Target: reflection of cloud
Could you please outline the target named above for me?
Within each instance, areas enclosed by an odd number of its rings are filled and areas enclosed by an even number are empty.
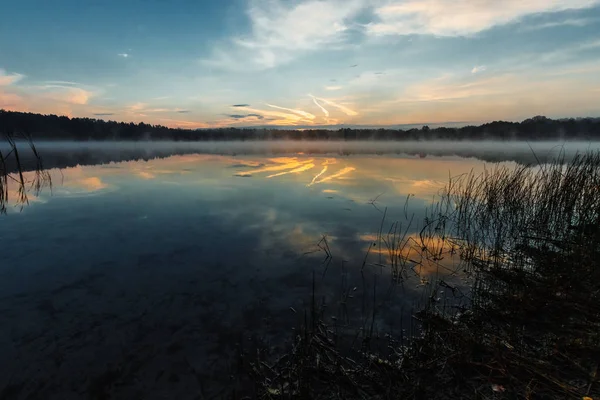
[[[137,174],[140,177],[147,180],[152,179],[153,179],[157,176],[155,174],[145,171],[138,171]]]
[[[357,169],[353,167],[346,167],[334,174],[320,179],[315,180],[306,186],[312,186],[312,185],[321,183],[329,181],[340,178],[345,175]]]
[[[245,176],[250,176],[254,174],[265,172],[270,172],[279,171],[297,168],[304,164],[304,162],[293,161],[295,162],[290,162],[278,165],[267,166],[265,167],[252,170],[245,172],[239,174]]]
[[[429,275],[439,273],[447,273],[455,270],[460,261],[458,254],[452,255],[450,251],[454,248],[449,241],[443,240],[438,236],[429,237],[428,235],[424,235],[422,239],[419,234],[409,234],[405,237],[401,236],[404,232],[395,237],[396,243],[391,244],[393,237],[383,233],[381,239],[381,247],[379,247],[379,237],[377,233],[359,235],[359,240],[365,243],[363,250],[367,253],[374,255],[379,255],[383,257],[383,262],[389,265],[395,262],[400,264],[401,260],[405,260],[419,275]],[[425,246],[428,251],[423,251]]]
[[[316,181],[319,177],[321,177],[328,169],[329,168],[325,165],[321,171],[316,175],[314,176],[312,180],[309,184],[308,186],[312,186]]]
[[[267,178],[271,178],[288,174],[297,173],[298,173],[312,169],[315,165],[314,163],[307,162],[307,163],[299,167],[289,171],[286,171],[274,174],[267,176]]]
[[[69,183],[69,185],[78,186],[82,187],[89,191],[95,191],[103,189],[109,186],[103,182],[99,177],[89,177],[87,178],[83,178]]]

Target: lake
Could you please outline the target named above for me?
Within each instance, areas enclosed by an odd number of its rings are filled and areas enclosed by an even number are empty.
[[[419,245],[419,232],[426,216],[449,177],[492,167],[477,158],[462,158],[458,155],[432,156],[424,150],[417,155],[395,154],[382,150],[381,155],[347,151],[339,152],[261,151],[253,144],[250,152],[241,147],[219,154],[184,154],[148,160],[112,162],[104,164],[51,169],[53,187],[29,195],[29,204],[21,208],[10,205],[7,214],[0,217],[0,355],[0,390],[22,399],[33,393],[45,399],[98,398],[109,394],[118,398],[192,398],[227,385],[231,374],[230,365],[243,343],[266,343],[274,349],[284,347],[302,322],[313,301],[326,305],[327,317],[349,330],[370,324],[379,335],[413,329],[411,314],[427,295],[427,282],[442,277],[458,285],[468,285],[468,278],[456,273],[457,264],[450,257],[441,262],[425,262],[411,249]],[[393,280],[389,246],[393,231],[406,238],[406,262],[398,279]],[[507,167],[516,165],[509,151],[493,148],[496,153],[505,155]],[[64,160],[73,160],[73,148],[63,155]],[[15,199],[15,187],[9,187],[9,198]],[[58,166],[57,158],[50,157],[49,165]],[[578,144],[584,151],[590,144]]]

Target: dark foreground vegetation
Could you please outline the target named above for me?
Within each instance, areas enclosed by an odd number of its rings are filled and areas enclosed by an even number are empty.
[[[0,139],[5,145],[6,150],[0,149],[0,214],[5,214],[7,204],[9,203],[9,195],[14,195],[14,199],[10,199],[14,201],[16,205],[21,207],[29,202],[28,193],[32,191],[36,193],[45,187],[53,188],[49,173],[45,168],[31,136],[24,134],[5,133]],[[30,150],[26,156],[27,160],[27,167],[24,166],[22,154],[19,150],[20,146],[17,146],[17,141],[25,142]],[[24,175],[24,171],[34,171],[33,179],[27,180]],[[9,188],[9,182],[14,188],[12,194]]]
[[[473,284],[466,289],[449,283],[447,277],[431,283],[425,305],[412,316],[418,328],[409,339],[402,331],[374,337],[372,324],[366,324],[355,336],[363,339],[346,346],[339,326],[323,316],[324,307],[313,298],[302,327],[285,355],[274,357],[251,355],[245,362],[257,397],[267,399],[580,399],[600,399],[598,372],[600,353],[600,152],[578,156],[566,165],[560,160],[552,164],[514,169],[498,168],[479,176],[467,175],[452,179],[436,206],[432,208],[415,243],[424,260],[435,263],[449,257],[457,258],[460,272],[473,278]],[[380,237],[391,251],[388,262],[392,278],[399,283],[404,267],[420,263],[405,251],[408,241],[391,239],[381,232]],[[384,350],[372,351],[375,339],[385,342]],[[392,226],[389,233],[398,231]]]
[[[101,140],[175,140],[179,141],[250,140],[389,140],[572,140],[600,140],[600,118],[586,118],[554,120],[539,116],[519,122],[496,121],[478,126],[466,126],[458,128],[443,127],[431,128],[427,126],[407,130],[382,128],[378,129],[344,128],[335,130],[321,129],[296,130],[237,128],[203,129],[192,130],[186,129],[175,129],[157,125],[128,123],[86,118],[71,118],[62,116],[15,112],[0,110],[0,132],[24,132],[30,135],[36,140],[73,140],[78,141]]]

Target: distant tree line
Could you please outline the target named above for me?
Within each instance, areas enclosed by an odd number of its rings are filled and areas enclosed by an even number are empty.
[[[285,130],[273,128],[249,128],[181,129],[143,123],[136,124],[87,118],[70,118],[65,116],[47,115],[0,110],[0,133],[23,133],[35,140],[113,141],[120,140],[134,141],[147,140],[202,141],[253,140],[437,140],[600,140],[600,118],[554,119],[538,116],[519,122],[496,121],[476,126],[430,128],[426,126],[406,130],[385,128],[373,129],[354,128],[293,130]]]

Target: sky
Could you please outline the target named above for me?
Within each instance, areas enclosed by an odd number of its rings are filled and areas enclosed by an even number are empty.
[[[3,17],[0,26],[0,109],[155,124],[192,129],[234,126],[310,126],[480,123],[496,120],[519,121],[539,114],[554,118],[600,116],[600,0],[119,0],[23,0],[0,3]]]

